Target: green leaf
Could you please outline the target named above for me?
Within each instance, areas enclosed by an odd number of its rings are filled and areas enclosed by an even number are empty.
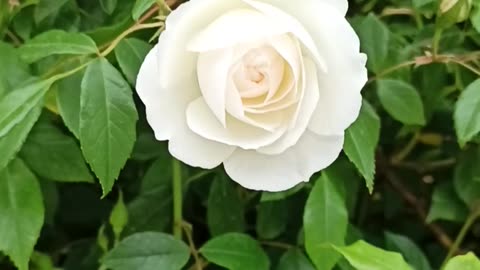
[[[478,33],[480,33],[480,7],[477,7],[472,13],[470,17],[471,22],[473,26]]]
[[[362,52],[366,53],[368,57],[367,65],[368,69],[376,73],[380,73],[384,67],[388,54],[388,47],[390,39],[390,32],[386,25],[377,17],[373,14],[370,14],[362,21],[357,30],[360,40],[361,48]]]
[[[9,44],[0,41],[0,57],[3,66],[8,67],[0,69],[0,99],[6,94],[10,92],[11,90],[16,88],[19,82],[23,82],[29,79],[30,75],[28,65],[21,60],[17,53],[17,50]]]
[[[37,106],[42,99],[49,88],[52,82],[51,80],[43,80],[30,83],[11,92],[5,96],[0,101],[0,138],[5,135],[16,125],[36,106]]]
[[[49,255],[38,252],[34,252],[31,257],[31,264],[35,267],[32,269],[39,270],[55,270],[54,264],[52,259]]]
[[[20,150],[28,135],[30,131],[39,117],[41,112],[41,107],[38,103],[26,116],[5,135],[0,138],[0,170],[6,167],[8,164],[15,156]]]
[[[266,270],[270,269],[270,262],[268,257],[258,243],[248,235],[237,233],[228,233],[210,240],[200,249],[200,253],[209,261],[220,266],[227,268],[230,270],[244,270],[249,269],[262,270]]]
[[[140,67],[148,52],[151,50],[152,46],[146,42],[138,39],[132,38],[128,38],[130,39],[125,39],[120,42],[115,49],[115,54],[119,64],[128,81],[132,84],[135,85],[137,75],[139,71]]]
[[[386,248],[391,251],[400,252],[405,258],[408,263],[416,270],[430,270],[432,269],[425,255],[421,249],[414,242],[408,238],[404,236],[388,232],[385,233],[386,243]]]
[[[458,100],[456,104],[454,114],[455,128],[459,143],[462,147],[476,135],[480,132],[480,79],[478,79],[472,83],[463,91]]]
[[[124,202],[123,198],[123,194],[120,190],[118,200],[111,212],[110,215],[109,221],[112,227],[112,230],[116,239],[120,239],[122,233],[128,222],[128,211]]]
[[[426,221],[430,223],[438,219],[457,222],[463,222],[467,218],[468,214],[468,209],[462,202],[455,193],[455,190],[451,182],[442,182],[435,187],[429,212]]]
[[[305,187],[304,183],[301,183],[290,189],[285,191],[275,192],[268,192],[266,191],[262,192],[261,201],[262,202],[274,201],[281,200],[285,199],[295,194],[300,191]]]
[[[163,230],[171,224],[172,200],[172,194],[171,179],[172,175],[169,157],[165,157],[157,160],[150,166],[142,180],[140,192],[136,198],[128,204],[128,209],[130,220],[127,231],[129,232],[152,231]]]
[[[157,0],[137,0],[133,8],[132,13],[132,17],[134,20],[138,20],[142,14],[146,12],[152,5],[156,3]]]
[[[386,251],[371,245],[361,240],[352,245],[345,247],[335,247],[335,249],[343,255],[350,263],[355,269],[360,270],[413,270],[405,261],[401,255],[397,253],[393,252]]]
[[[312,264],[300,249],[295,248],[289,250],[283,254],[279,261],[278,265],[276,269],[279,270],[315,270],[314,266]]]
[[[50,31],[41,33],[25,43],[18,49],[21,57],[27,62],[31,63],[48,56],[64,54],[77,55],[83,55],[94,54],[98,52],[95,42],[87,35],[80,33],[76,33],[66,32],[62,30],[50,30]]]
[[[367,186],[371,193],[373,191],[375,167],[375,151],[379,141],[380,131],[380,120],[374,109],[364,100],[359,118],[347,130],[345,136],[344,150],[349,159],[353,162],[362,175],[366,180]]]
[[[449,260],[449,261],[445,267],[444,270],[480,270],[480,260],[476,257],[474,253],[470,252],[469,253],[465,255],[457,256]]]
[[[117,5],[117,0],[100,0],[100,5],[101,7],[105,12],[106,13],[110,15],[113,13]]]
[[[40,104],[43,97],[51,84],[51,80],[44,80],[31,83],[14,90],[0,99],[0,154],[0,169],[4,168],[20,149],[26,138],[29,132],[40,115]]]
[[[68,128],[75,136],[78,140],[80,137],[80,107],[81,87],[81,83],[84,73],[82,72],[78,72],[57,82],[54,86],[56,87],[56,91],[57,105],[60,114],[65,124]]]
[[[407,125],[425,125],[426,123],[423,104],[420,96],[414,87],[407,83],[399,80],[384,79],[377,82],[378,86],[377,93],[380,101],[386,111],[395,119]]]
[[[27,165],[36,173],[42,177],[52,180],[67,182],[93,182],[93,178],[80,150],[75,139],[64,134],[57,128],[51,124],[43,122],[36,125],[30,133],[21,151],[20,155]]]
[[[475,146],[467,150],[461,155],[455,168],[454,179],[454,186],[457,193],[460,198],[470,209],[474,209],[480,205],[480,169],[478,165],[480,161],[480,147]]]
[[[256,231],[259,236],[264,239],[273,239],[281,235],[286,229],[288,218],[288,204],[283,200],[279,201],[275,201],[265,202],[259,204],[257,214]]]
[[[80,141],[85,158],[99,179],[105,196],[111,189],[120,172],[131,152],[136,138],[136,132],[135,128],[137,119],[137,112],[133,101],[131,89],[126,81],[125,82],[120,73],[104,58],[100,58],[91,63],[87,68],[82,83],[80,122]]]
[[[331,175],[323,174],[316,182],[309,196],[305,207],[304,216],[305,245],[307,253],[314,263],[316,268],[328,270],[333,268],[340,257],[331,247],[331,244],[338,245],[343,245],[345,242],[345,237],[347,232],[348,218],[348,214],[345,203],[345,199],[336,187],[334,183],[340,180],[332,178]]]
[[[237,191],[232,181],[231,181],[226,177],[222,177],[218,176],[211,185],[207,205],[207,220],[210,233],[214,236],[230,232],[243,232],[245,228],[244,208]]]
[[[103,266],[113,270],[156,270],[160,269],[179,270],[187,263],[190,255],[188,246],[182,242],[173,238],[172,236],[163,233],[151,232],[145,232],[132,235],[126,238],[121,242],[103,258],[102,262]]]
[[[50,16],[55,16],[58,12],[69,0],[41,0],[35,7],[34,13],[34,17],[36,24],[38,24]]]
[[[0,224],[0,250],[10,257],[19,270],[29,270],[28,263],[44,221],[44,207],[40,187],[36,178],[28,169],[21,160],[17,159],[11,162],[9,166],[0,171],[0,204],[1,221]]]

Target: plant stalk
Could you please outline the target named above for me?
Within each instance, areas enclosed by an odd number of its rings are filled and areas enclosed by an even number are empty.
[[[178,239],[182,239],[182,224],[183,220],[182,213],[182,207],[183,202],[182,193],[182,185],[181,164],[177,159],[173,158],[172,161],[173,177],[173,181],[172,185],[173,189],[173,232],[174,236]]]

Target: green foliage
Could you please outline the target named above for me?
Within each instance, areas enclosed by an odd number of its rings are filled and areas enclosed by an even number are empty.
[[[267,256],[255,239],[253,239],[247,235],[236,233],[229,233],[212,239],[200,248],[200,253],[207,259],[215,264],[225,267],[232,270],[253,269],[264,270],[268,270],[270,266],[270,262]]]
[[[180,270],[187,263],[189,256],[189,251],[187,246],[182,242],[175,239],[171,236],[163,233],[146,232],[132,235],[126,238],[116,247],[106,254],[102,261],[104,266],[114,270],[124,270],[133,269],[144,270],[165,269]]]
[[[136,136],[135,128],[135,124],[137,120],[137,114],[133,100],[130,87],[119,72],[105,59],[101,58],[89,64],[81,84],[82,91],[80,99],[80,140],[85,158],[92,168],[98,177],[102,187],[104,196],[110,192],[113,185],[132,150]]]
[[[350,246],[344,247],[336,247],[336,250],[344,256],[356,270],[413,270],[405,261],[402,256],[398,253],[391,252],[382,250],[363,241],[359,241]]]
[[[480,2],[467,0],[350,0],[347,17],[359,37],[361,49],[368,57],[369,80],[362,91],[363,103],[359,117],[345,132],[344,151],[335,163],[292,189],[275,193],[246,190],[228,178],[221,168],[206,170],[178,165],[168,153],[167,143],[157,141],[147,122],[145,110],[134,89],[141,64],[163,30],[165,17],[183,1],[139,0],[0,0],[0,174],[0,269],[4,270],[118,270],[183,269],[206,270],[330,270],[480,270],[478,221],[480,210]]]
[[[366,184],[369,190],[373,191],[375,168],[375,153],[380,134],[380,120],[373,108],[366,102],[364,102],[359,117],[355,123],[346,131],[345,138],[344,150],[349,159],[352,161],[366,180]]]
[[[473,253],[469,253],[467,254],[462,256],[458,256],[451,259],[447,264],[444,269],[447,270],[476,270],[480,269],[480,261]]]
[[[334,184],[342,181],[331,176],[327,173],[325,173],[316,183],[310,194],[305,207],[304,218],[305,244],[306,249],[317,269],[332,269],[339,258],[338,254],[332,249],[331,245],[343,245],[345,240],[347,230],[348,218],[348,213],[345,204],[345,199]],[[323,221],[329,220],[328,223]]]

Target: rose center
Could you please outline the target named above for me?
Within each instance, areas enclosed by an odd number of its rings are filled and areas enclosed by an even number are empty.
[[[252,98],[261,96],[272,90],[271,88],[273,81],[271,80],[278,80],[278,74],[283,74],[283,58],[277,53],[275,49],[270,46],[264,46],[262,47],[254,48],[248,51],[241,59],[234,72],[234,81],[241,97],[244,98]]]

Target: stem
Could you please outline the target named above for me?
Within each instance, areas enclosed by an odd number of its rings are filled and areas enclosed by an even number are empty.
[[[381,72],[376,76],[369,79],[367,83],[370,83],[384,76],[403,68],[411,66],[417,64],[417,62],[416,60],[412,60],[410,61],[404,62],[392,67],[388,68],[385,70]]]
[[[441,28],[437,28],[435,31],[433,39],[432,49],[433,51],[433,55],[434,59],[435,59],[438,53],[440,42],[443,30]]]
[[[391,162],[393,164],[397,164],[405,159],[413,150],[417,144],[420,133],[420,132],[417,131],[404,148],[395,155],[392,157]]]
[[[183,222],[182,213],[182,205],[183,201],[182,194],[182,185],[181,166],[180,162],[174,158],[172,159],[173,177],[173,181],[172,185],[173,189],[173,234],[177,239],[181,239],[182,235],[182,220]]]
[[[195,246],[194,241],[192,236],[193,232],[193,229],[191,225],[185,222],[181,225],[185,233],[190,249],[192,255],[193,255],[195,263],[194,264],[191,268],[192,269],[197,270],[201,270],[203,269],[203,265],[202,260],[199,255],[197,248]]]
[[[109,53],[113,51],[120,41],[130,34],[136,31],[143,29],[153,28],[157,28],[163,26],[164,22],[156,22],[158,23],[140,24],[136,24],[131,27],[125,31],[123,32],[110,43],[108,47],[103,50],[100,54],[100,56],[104,57],[108,55]]]
[[[480,217],[480,207],[479,207],[473,211],[469,216],[460,231],[455,240],[453,244],[450,248],[446,257],[440,269],[444,269],[444,268],[446,264],[449,260],[458,250],[466,235],[476,220],[476,219]]]
[[[293,248],[296,246],[287,243],[272,241],[260,241],[260,244],[267,246],[283,249],[288,250]]]

